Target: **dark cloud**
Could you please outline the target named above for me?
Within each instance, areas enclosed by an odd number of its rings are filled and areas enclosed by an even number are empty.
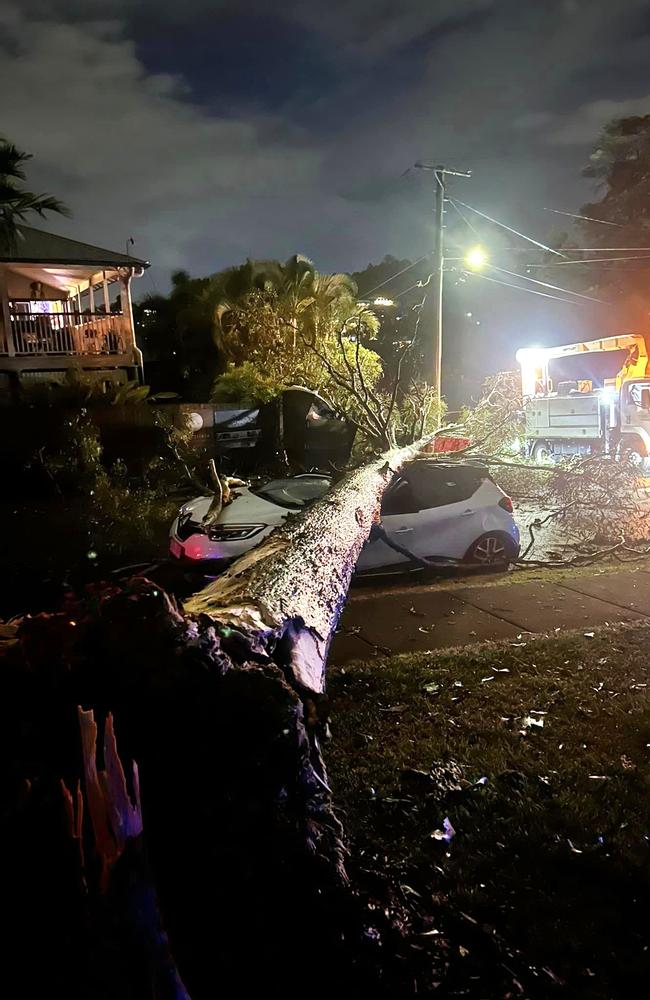
[[[545,238],[550,228],[541,208],[547,204],[572,211],[591,194],[579,172],[602,125],[613,115],[650,111],[647,65],[650,24],[649,0],[536,0],[401,0],[289,0],[270,5],[267,0],[158,2],[151,0],[114,0],[109,9],[101,0],[0,0],[0,130],[36,155],[30,181],[63,197],[74,210],[74,220],[51,225],[86,239],[120,247],[128,235],[137,237],[137,250],[158,264],[157,283],[175,266],[203,273],[250,255],[282,256],[301,249],[327,268],[357,268],[385,253],[419,255],[431,246],[429,177],[402,173],[417,160],[431,158],[474,170],[473,180],[456,183],[461,197]],[[530,317],[528,299],[514,307],[519,327]],[[505,319],[504,340],[515,335]]]

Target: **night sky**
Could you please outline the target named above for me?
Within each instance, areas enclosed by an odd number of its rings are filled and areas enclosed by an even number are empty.
[[[155,264],[140,290],[165,289],[174,267],[202,275],[249,257],[283,257],[303,251],[323,270],[357,270],[387,254],[415,258],[431,247],[431,175],[405,170],[420,159],[473,170],[473,178],[454,182],[456,196],[544,240],[565,227],[543,207],[575,211],[594,191],[579,175],[602,124],[614,116],[650,112],[650,2],[643,0],[351,0],[239,1],[179,0],[174,4],[149,0],[0,0],[0,131],[36,156],[28,178],[32,187],[63,197],[74,212],[72,220],[49,220],[46,228],[119,249],[133,236],[134,252]],[[483,352],[495,368],[521,343],[560,341],[589,331],[590,312],[475,282],[472,289],[450,287],[482,322]]]

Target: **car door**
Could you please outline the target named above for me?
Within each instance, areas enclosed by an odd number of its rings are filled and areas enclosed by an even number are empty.
[[[381,526],[388,536],[396,541],[398,546],[409,548],[408,538],[413,529],[418,513],[410,484],[404,476],[399,476],[386,492],[382,505]],[[371,536],[361,553],[357,565],[357,571],[362,571],[387,567],[399,567],[400,563],[406,567],[410,562],[409,557],[393,548],[371,531]]]
[[[445,466],[435,463],[413,463],[408,472],[408,480],[411,488],[413,512],[381,518],[389,537],[421,559],[462,559],[471,544],[482,532],[480,525],[481,504],[473,503],[473,497],[482,483],[481,473],[465,466]]]

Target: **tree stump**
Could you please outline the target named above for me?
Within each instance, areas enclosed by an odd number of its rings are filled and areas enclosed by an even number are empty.
[[[327,655],[359,552],[379,514],[383,493],[395,472],[423,448],[423,441],[353,472],[312,508],[297,516],[180,608],[156,583],[136,578],[123,588],[95,588],[57,614],[24,619],[13,635],[5,635],[3,662],[7,688],[3,714],[3,825],[17,861],[6,906],[19,913],[15,931],[30,932],[30,912],[48,913],[52,927],[39,918],[31,938],[32,954],[49,956],[49,990],[91,998],[181,996],[164,947],[156,952],[165,988],[121,975],[108,975],[108,968],[142,967],[144,942],[161,941],[156,905],[140,916],[150,934],[137,933],[118,962],[111,961],[111,936],[103,922],[88,921],[87,885],[75,859],[89,836],[70,821],[83,760],[76,715],[79,705],[104,722],[111,712],[122,760],[138,762],[148,862],[181,980],[193,1000],[216,996],[247,996],[280,988],[284,997],[326,995],[342,987],[357,995],[378,995],[380,981],[373,978],[374,953],[365,936],[363,916],[347,883],[343,830],[335,814],[320,746],[327,719],[325,676]],[[114,903],[115,925],[133,919],[121,893],[107,894],[100,907],[105,921]],[[102,853],[95,838],[86,860],[101,887]],[[128,853],[141,885],[148,867],[140,863],[141,851]],[[104,987],[91,977],[98,965],[108,964]],[[55,925],[56,895],[62,899],[60,926]],[[35,868],[30,859],[36,849],[46,860]],[[115,754],[101,764],[115,775]],[[77,952],[85,954],[81,972],[75,965]]]

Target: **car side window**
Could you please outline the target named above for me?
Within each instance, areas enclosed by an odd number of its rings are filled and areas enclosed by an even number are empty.
[[[410,484],[407,480],[402,478],[390,488],[383,500],[381,511],[382,515],[395,515],[415,513],[419,510]]]
[[[463,469],[437,469],[426,466],[411,473],[412,486],[415,500],[421,509],[429,509],[456,503],[469,499],[477,490],[481,484],[483,478],[473,470]]]

